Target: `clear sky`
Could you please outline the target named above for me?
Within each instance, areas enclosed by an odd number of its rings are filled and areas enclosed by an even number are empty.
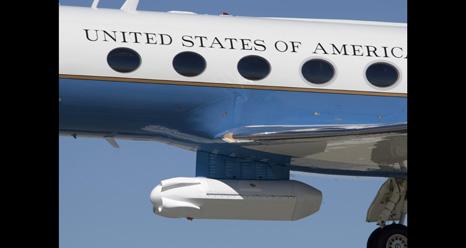
[[[376,226],[365,222],[366,211],[384,179],[355,177],[329,176],[314,174],[292,173],[292,178],[309,184],[321,190],[324,198],[320,211],[302,220],[290,222],[268,221],[196,220],[191,222],[184,219],[170,219],[153,215],[149,197],[150,191],[163,179],[181,176],[193,176],[195,172],[195,153],[153,142],[119,141],[121,149],[113,149],[104,139],[93,139],[60,137],[59,220],[59,244],[61,248],[75,248],[182,247],[226,248],[251,247],[299,247],[360,248],[365,247],[368,236]],[[235,15],[372,20],[380,21],[407,22],[407,0],[289,0],[285,1],[271,0],[141,0],[138,10],[155,10],[159,11],[178,10],[191,11],[204,14],[218,14],[225,11]],[[111,8],[119,8],[124,0],[101,0],[100,7]],[[92,1],[76,0],[60,0],[61,5],[90,6]]]

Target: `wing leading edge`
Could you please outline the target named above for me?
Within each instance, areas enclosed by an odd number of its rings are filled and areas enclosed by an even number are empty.
[[[244,148],[252,150],[290,157],[291,170],[330,174],[393,177],[406,177],[407,169],[407,123],[395,123],[393,124],[363,124],[292,126],[248,126],[229,130],[220,135],[224,142],[239,145]]]
[[[399,124],[380,125],[374,124],[355,124],[333,125],[320,125],[298,126],[265,126],[247,126],[228,131],[223,134],[223,140],[229,143],[256,143],[268,141],[274,141],[298,139],[303,139],[347,136],[354,135],[365,135],[391,133],[407,133],[407,123],[401,123]]]

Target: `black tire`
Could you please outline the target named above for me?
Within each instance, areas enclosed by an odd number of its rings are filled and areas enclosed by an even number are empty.
[[[367,242],[367,248],[376,248],[377,240],[380,233],[382,229],[382,228],[378,227],[380,228],[375,229],[370,235]]]
[[[377,239],[375,248],[407,248],[407,227],[403,225],[399,224],[394,224],[383,227],[379,234]]]

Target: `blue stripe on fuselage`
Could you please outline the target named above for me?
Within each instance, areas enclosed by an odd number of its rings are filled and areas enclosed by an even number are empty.
[[[309,125],[332,124],[378,124],[407,122],[407,97],[377,96],[268,90],[263,90],[232,88],[133,83],[72,79],[60,79],[59,95],[60,99],[59,110],[60,131],[82,132],[149,137],[161,136],[172,137],[174,142],[219,142],[212,139],[217,135],[229,129],[252,125]]]

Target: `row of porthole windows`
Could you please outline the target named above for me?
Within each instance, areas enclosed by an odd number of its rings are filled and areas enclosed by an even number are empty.
[[[107,57],[107,61],[110,67],[117,72],[126,73],[136,70],[141,65],[141,57],[137,52],[129,48],[120,47],[122,48],[116,48],[109,52]],[[310,59],[303,64],[301,68],[302,76],[309,82],[315,84],[323,84],[328,82],[333,79],[335,72],[334,66],[326,60],[320,59]],[[176,72],[184,76],[191,77],[200,75],[206,69],[206,61],[200,54],[188,51],[177,54],[174,58],[172,64]],[[248,55],[239,60],[237,67],[238,71],[244,78],[255,81],[263,79],[270,73],[271,69],[270,63],[264,58],[256,55]],[[366,70],[366,78],[372,84],[378,87],[388,87],[396,83],[399,78],[399,71],[392,65],[385,62],[377,62],[370,65]]]

